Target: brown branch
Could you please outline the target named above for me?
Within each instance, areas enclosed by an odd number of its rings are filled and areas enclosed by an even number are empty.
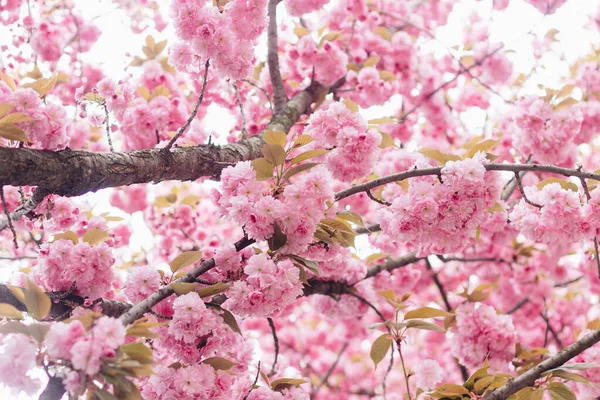
[[[432,175],[440,175],[443,167],[421,168],[423,169],[414,168],[409,170],[388,175],[360,184],[351,187],[336,193],[335,197],[336,201],[346,198],[352,195],[366,191],[389,183],[396,182],[413,177]],[[565,176],[571,176],[589,179],[600,180],[600,174],[593,173],[577,169],[572,169],[544,164],[499,164],[492,163],[483,165],[487,171],[499,171],[520,172],[524,171],[545,172],[557,174]]]
[[[188,147],[171,149],[169,158],[164,156],[164,149],[150,149],[127,152],[106,153],[66,150],[56,152],[23,148],[0,148],[0,185],[25,186],[37,186],[43,188],[47,194],[52,193],[64,196],[76,196],[101,189],[141,183],[158,182],[169,180],[188,181],[207,176],[218,178],[223,168],[240,161],[251,160],[262,157],[261,150],[264,144],[263,135],[265,130],[274,130],[288,132],[301,116],[326,88],[314,81],[310,86],[300,92],[285,104],[283,111],[273,118],[261,133],[246,140],[218,147],[210,144]]]
[[[55,320],[67,318],[73,309],[84,304],[85,299],[81,297],[68,292],[49,292],[48,295],[52,300],[51,308],[47,319]],[[133,306],[128,303],[114,300],[100,299],[95,302],[100,305],[103,314],[112,317],[119,317]],[[13,295],[8,286],[4,284],[0,284],[0,303],[6,303],[11,305],[21,312],[27,312],[26,306]],[[23,288],[23,292],[27,291]]]
[[[315,386],[310,395],[310,399],[315,399],[316,395],[322,386],[326,384],[329,378],[334,370],[338,364],[344,352],[348,346],[350,342],[346,341],[338,353],[336,358],[327,371],[317,386]]]
[[[276,15],[276,10],[279,0],[269,0],[268,7],[269,24],[268,25],[268,56],[267,60],[270,78],[274,96],[274,116],[277,117],[282,111],[287,99],[284,86],[281,75],[278,54],[278,39]]]
[[[200,105],[202,103],[206,88],[207,84],[207,79],[208,71],[210,64],[210,59],[207,59],[205,65],[205,69],[203,77],[203,82],[200,94],[192,112],[190,116],[173,137],[168,143],[162,151],[168,152],[178,139],[180,138],[190,125],[196,116]]]
[[[130,309],[124,314],[120,318],[124,325],[129,325],[151,310],[153,306],[174,293],[174,289],[170,284],[162,287],[157,291]],[[203,261],[189,272],[173,282],[176,283],[191,283],[195,281],[197,277],[215,267],[215,263],[214,258]],[[245,237],[234,244],[237,252],[247,247],[255,242],[254,240]]]
[[[247,400],[250,394],[256,385],[257,384],[260,372],[260,360],[258,363],[257,369],[257,373],[254,381],[250,388],[244,397],[243,400]]]
[[[4,213],[5,213],[7,223],[11,232],[13,236],[13,241],[14,247],[18,249],[17,235],[15,229],[13,225],[11,216],[5,199],[4,192],[4,187],[0,186],[0,198]]]
[[[267,320],[271,329],[272,335],[273,335],[275,354],[274,360],[272,365],[271,370],[268,376],[270,377],[274,375],[276,370],[276,366],[279,353],[279,341],[277,335],[275,326],[272,318],[268,317]]]
[[[48,191],[36,187],[31,197],[23,204],[17,208],[14,212],[10,213],[10,222],[8,218],[0,219],[0,231],[1,231],[11,224],[11,221],[15,221],[32,211],[40,204],[49,193]]]
[[[528,297],[522,299],[514,305],[511,309],[506,312],[506,314],[511,314],[517,311],[518,310],[530,301]]]
[[[526,195],[523,187],[520,175],[520,173],[516,172],[515,171],[514,177],[517,183],[517,186],[525,202],[530,205],[538,208],[542,208],[542,205],[540,205],[529,200]]]
[[[565,363],[600,341],[600,329],[592,332],[576,342],[565,348],[553,356],[545,360],[516,378],[509,380],[506,384],[492,392],[485,395],[482,400],[502,400],[506,399],[511,395],[526,387],[534,385],[535,381],[541,377],[543,372],[559,367]]]
[[[243,103],[237,86],[235,82],[234,81],[233,86],[238,104],[240,110],[241,120],[241,125],[242,139],[244,140],[247,138],[247,134],[245,116],[243,108]]]
[[[61,378],[56,376],[52,376],[49,380],[43,392],[39,396],[38,400],[60,400],[66,391],[66,389]]]
[[[366,274],[365,279],[372,277],[383,271],[387,271],[390,272],[394,270],[419,261],[425,259],[425,257],[417,257],[415,251],[404,256],[396,258],[391,259],[383,263],[377,264],[369,267]]]

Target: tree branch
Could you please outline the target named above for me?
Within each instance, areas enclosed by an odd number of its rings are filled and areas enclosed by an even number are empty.
[[[535,382],[544,372],[558,367],[564,364],[568,361],[600,341],[600,329],[592,332],[576,342],[565,348],[553,356],[543,361],[539,364],[516,378],[509,380],[506,384],[490,393],[486,394],[482,400],[502,400],[506,399],[511,395],[528,386],[532,386]]]
[[[174,288],[170,285],[166,285],[130,309],[124,314],[120,318],[124,325],[129,325],[151,310],[153,306],[174,293]],[[192,283],[199,276],[213,268],[214,268],[215,264],[214,258],[203,261],[189,272],[173,282],[178,283]],[[234,244],[237,252],[254,243],[255,241],[246,237],[245,237]]]
[[[419,169],[416,168],[401,172],[381,177],[361,184],[355,185],[349,188],[336,193],[335,200],[338,201],[358,193],[364,192],[389,183],[401,181],[413,177],[432,175],[440,175],[443,167],[432,167]],[[499,164],[492,163],[483,165],[487,171],[502,171],[519,172],[526,171],[545,172],[557,174],[565,176],[571,176],[588,179],[600,180],[600,174],[596,174],[578,169],[572,169],[544,164]]]
[[[274,96],[274,117],[277,117],[282,111],[287,99],[284,86],[281,75],[278,54],[278,39],[276,15],[276,10],[279,0],[269,0],[268,7],[269,24],[268,25],[268,60],[267,58],[270,78]]]
[[[66,391],[62,379],[58,377],[54,376],[49,378],[49,380],[43,392],[39,396],[38,400],[60,400]]]
[[[274,130],[288,132],[301,116],[326,88],[317,82],[313,82],[310,86],[300,92],[285,104],[282,111],[273,118],[261,133],[246,140],[223,146],[205,145],[171,149],[170,156],[166,157],[163,149],[150,149],[127,152],[106,153],[66,150],[56,152],[21,148],[0,148],[0,185],[25,186],[37,186],[43,188],[47,194],[52,193],[64,196],[76,196],[101,189],[141,183],[158,182],[169,180],[188,181],[207,176],[217,178],[226,165],[262,157],[261,150],[264,144],[263,136],[264,130]]]
[[[201,92],[190,116],[164,148],[163,151],[168,152],[172,147],[175,143],[183,134],[190,125],[196,116],[200,105],[202,103],[206,88],[207,84],[207,79],[208,71],[210,64],[210,59],[207,59],[205,65],[205,69],[203,77],[203,81],[202,85]]]
[[[15,221],[19,219],[33,210],[40,204],[49,193],[48,191],[36,187],[31,197],[23,204],[10,214],[10,220]],[[5,216],[4,218],[0,217],[0,231],[1,231],[10,225],[10,221]]]

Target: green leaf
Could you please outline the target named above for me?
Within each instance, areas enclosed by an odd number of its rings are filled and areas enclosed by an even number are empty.
[[[313,149],[300,154],[292,159],[291,162],[292,165],[297,164],[308,159],[323,155],[324,154],[328,152],[328,150],[324,149]]]
[[[297,262],[308,269],[314,274],[318,276],[320,275],[319,266],[317,262],[300,257],[295,255],[291,255],[290,257]]]
[[[281,165],[285,162],[286,153],[284,149],[281,145],[275,144],[265,144],[261,151],[265,158],[275,166]]]
[[[497,201],[496,201],[494,205],[492,207],[488,208],[488,211],[493,213],[494,212],[506,212],[506,211],[501,204]]]
[[[200,297],[204,297],[213,296],[224,292],[229,288],[229,284],[228,284],[224,282],[217,282],[215,284],[197,289],[196,291]]]
[[[286,136],[285,132],[281,131],[273,131],[269,130],[264,133],[264,139],[267,144],[280,145],[278,146],[284,147],[286,143]]]
[[[19,113],[15,113],[9,114],[1,118],[0,119],[0,125],[5,124],[11,124],[30,121],[34,120],[34,119],[23,113],[17,112]]]
[[[379,148],[384,149],[390,147],[397,147],[393,139],[388,133],[381,131],[378,132],[381,134],[382,138],[381,145],[380,143]]]
[[[349,109],[354,113],[358,113],[359,109],[359,107],[356,103],[351,100],[347,98],[343,100],[343,102],[346,106]]]
[[[257,179],[259,181],[264,181],[273,178],[274,167],[272,163],[265,158],[261,157],[256,159],[251,162],[252,166],[256,173]]]
[[[283,390],[288,389],[292,387],[298,387],[302,384],[307,383],[304,379],[284,378],[281,378],[271,382],[271,386],[272,390],[280,392]]]
[[[428,307],[423,307],[407,312],[404,317],[404,320],[419,318],[426,318],[447,317],[455,315],[453,314],[439,309]]]
[[[189,251],[181,254],[171,261],[170,266],[171,271],[174,273],[178,271],[183,268],[187,267],[196,263],[202,259],[202,252],[198,251]]]
[[[33,143],[26,134],[23,130],[15,125],[8,123],[4,124],[0,124],[0,137],[10,140],[24,142],[29,143]]]
[[[225,309],[222,309],[222,313],[221,316],[223,319],[224,323],[230,327],[233,331],[240,334],[241,336],[241,330],[238,324],[234,315],[229,311]]]
[[[193,283],[184,283],[174,282],[170,284],[176,294],[179,295],[184,295],[189,293],[195,290],[197,286],[197,284]]]
[[[26,289],[25,294],[25,304],[29,313],[31,314],[34,319],[40,320],[44,318],[49,312],[51,308],[52,303],[49,297],[41,288],[34,284],[31,280],[27,279]]]
[[[5,317],[7,318],[20,320],[24,318],[21,312],[13,306],[9,304],[5,303],[0,303],[0,317]]]
[[[585,370],[600,367],[600,364],[590,363],[568,363],[570,364],[565,364],[561,366],[560,365],[560,369],[582,370]]]
[[[137,343],[133,343],[122,345],[119,349],[126,354],[131,358],[140,361],[142,364],[145,361],[152,360],[152,350],[144,344],[139,342]]]
[[[551,372],[552,376],[554,377],[561,378],[567,380],[578,382],[590,385],[592,385],[590,381],[586,378],[584,376],[567,371],[560,369],[556,369],[552,371]]]
[[[375,370],[378,364],[384,359],[392,344],[392,340],[389,334],[385,333],[380,336],[376,339],[372,345],[370,352],[370,356],[373,361],[375,365]]]
[[[354,212],[343,210],[345,211],[340,211],[336,213],[336,217],[339,219],[345,220],[353,223],[359,226],[364,227],[365,227],[365,225],[360,215]]]
[[[213,357],[203,360],[202,363],[205,364],[210,365],[213,369],[218,370],[228,370],[230,369],[237,364],[231,361],[224,358],[218,357]]]
[[[62,240],[69,240],[73,242],[73,244],[78,244],[79,240],[79,239],[76,233],[72,231],[67,231],[67,232],[55,234],[53,240],[53,241]]]
[[[304,134],[302,134],[296,138],[293,144],[293,148],[301,147],[305,145],[310,143],[315,140],[312,136]]]
[[[472,147],[469,150],[464,156],[463,159],[472,158],[476,153],[480,151],[486,153],[488,152],[500,142],[500,140],[498,140],[488,139],[476,144]]]
[[[441,153],[440,151],[433,149],[426,148],[422,148],[419,152],[424,155],[437,161],[442,165],[445,165],[449,161],[458,161],[462,159],[455,155]]]
[[[481,378],[482,379],[477,380],[473,386],[473,390],[476,392],[480,392],[487,388],[495,378],[494,376],[490,375],[486,376]]]
[[[413,328],[417,329],[434,331],[441,332],[445,332],[445,329],[435,324],[424,321],[418,320],[411,320],[406,322],[406,327],[409,328]]]
[[[320,163],[316,163],[313,162],[309,163],[305,163],[294,167],[285,172],[284,177],[288,179],[296,174],[309,170],[316,166],[322,164]]]
[[[91,247],[99,243],[110,239],[110,235],[105,231],[96,228],[88,229],[82,238],[83,242],[88,243]]]
[[[567,190],[571,190],[578,193],[578,189],[577,185],[571,182],[562,179],[554,178],[547,178],[541,182],[536,185],[539,190],[543,189],[546,185],[554,183],[558,183],[563,189]]]
[[[577,400],[575,395],[564,383],[558,382],[552,382],[547,385],[547,390],[553,400]]]
[[[346,222],[342,220],[336,219],[324,219],[319,222],[322,225],[324,225],[330,229],[351,234],[355,234],[355,233],[351,226]]]
[[[439,386],[435,389],[436,392],[445,396],[460,396],[464,394],[468,395],[470,391],[463,386],[455,384],[444,384]]]

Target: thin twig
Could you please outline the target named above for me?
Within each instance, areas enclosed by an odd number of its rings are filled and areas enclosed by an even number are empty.
[[[271,110],[271,113],[273,113],[273,109],[272,102],[271,98],[269,94],[266,90],[255,83],[247,79],[243,79],[242,81],[247,83],[255,87],[261,91],[265,96],[268,101],[270,110]]]
[[[526,195],[523,187],[520,175],[517,171],[516,173],[515,171],[514,176],[517,183],[517,186],[525,202],[530,205],[538,208],[542,208],[542,205],[540,205],[529,200]]]
[[[387,379],[391,372],[394,364],[394,352],[393,345],[394,347],[394,342],[392,342],[390,346],[390,363],[388,366],[386,373],[383,378],[382,383],[382,388],[383,396],[384,400],[386,400],[387,396]]]
[[[241,122],[242,140],[244,140],[247,138],[247,134],[245,117],[244,113],[242,100],[237,86],[234,81],[233,86],[235,91],[236,97],[240,111],[241,117]]]
[[[530,301],[528,297],[522,299],[509,310],[505,313],[507,314],[511,314],[515,312]]]
[[[2,203],[3,209],[7,219],[9,228],[12,233],[13,237],[13,239],[14,247],[18,249],[17,235],[14,226],[12,222],[11,215],[8,208],[5,198],[4,193],[4,187],[0,187],[0,198]]]
[[[375,312],[382,321],[382,322],[386,322],[386,318],[385,317],[373,304],[363,297],[349,290],[348,290],[344,293],[346,294],[356,298],[363,303],[368,306],[375,311]],[[389,331],[389,326],[388,329]]]
[[[452,310],[452,306],[450,304],[448,299],[447,294],[440,280],[439,279],[437,272],[433,270],[432,266],[428,258],[425,258],[426,266],[427,264],[427,269],[430,271],[431,277],[434,283],[438,289],[442,298],[447,311],[451,311]]]
[[[381,199],[376,198],[371,192],[370,190],[367,190],[366,193],[369,198],[374,201],[380,204],[387,206],[391,206],[392,203],[386,201]]]
[[[269,18],[267,39],[268,41],[268,52],[267,61],[269,70],[269,74],[274,97],[274,116],[278,116],[283,111],[287,98],[287,97],[281,75],[278,54],[278,39],[276,15],[276,11],[279,0],[269,0],[268,7],[268,14]]]
[[[401,340],[402,339],[398,338],[396,340],[396,344],[397,346],[403,372],[405,378],[405,382],[407,391],[408,399],[412,400],[409,383],[409,377],[406,371],[406,369],[403,357],[401,350]]]
[[[106,127],[105,129],[108,142],[109,146],[111,152],[114,152],[114,150],[110,132],[109,114],[108,109],[105,103],[104,102],[103,106],[105,113],[105,123]]]
[[[598,278],[600,278],[600,266],[599,249],[597,236],[594,236],[594,243],[595,257],[597,265]],[[591,198],[591,196],[587,183],[584,178],[579,177],[580,181],[588,202]],[[579,170],[583,169],[581,168],[583,167],[579,166]]]
[[[543,318],[546,323],[546,328],[552,335],[552,336],[557,344],[560,348],[563,348],[563,344],[559,337],[557,333],[552,326],[549,319],[545,313],[540,313],[540,316]],[[547,343],[545,343],[543,347],[546,347]]]
[[[10,217],[0,220],[0,232],[8,226],[12,224],[12,221],[16,221],[33,210],[43,201],[46,196],[50,194],[49,192],[45,190],[38,187],[34,191],[29,199],[23,204],[17,208],[14,212],[10,213]]]
[[[279,342],[274,323],[271,317],[268,317],[267,320],[271,329],[272,334],[274,342],[275,355],[271,370],[267,377],[269,377],[273,376],[275,374],[279,351]]]
[[[204,95],[207,84],[207,78],[210,61],[208,58],[205,64],[205,69],[203,78],[203,82],[200,95],[191,115],[181,128],[177,132],[176,134],[163,149],[163,151],[168,152],[174,144],[190,125],[197,114],[199,107],[203,100]]]
[[[257,373],[255,379],[253,383],[248,391],[244,397],[243,400],[247,400],[250,394],[256,385],[258,381],[258,379],[260,372],[260,361],[258,362]]]
[[[315,398],[316,395],[322,386],[326,384],[329,378],[339,362],[344,352],[348,346],[350,342],[346,341],[338,353],[336,358],[329,368],[324,376],[321,380],[319,384],[314,388],[310,396],[311,399]]]

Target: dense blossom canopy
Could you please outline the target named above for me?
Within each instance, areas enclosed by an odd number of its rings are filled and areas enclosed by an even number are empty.
[[[0,387],[7,393],[37,396],[41,399],[146,400],[463,399],[600,399],[600,265],[598,244],[600,211],[600,4],[585,0],[0,0],[0,331]],[[110,53],[100,51],[124,20],[136,49],[110,42]],[[503,20],[525,15],[527,26],[519,27]]]

